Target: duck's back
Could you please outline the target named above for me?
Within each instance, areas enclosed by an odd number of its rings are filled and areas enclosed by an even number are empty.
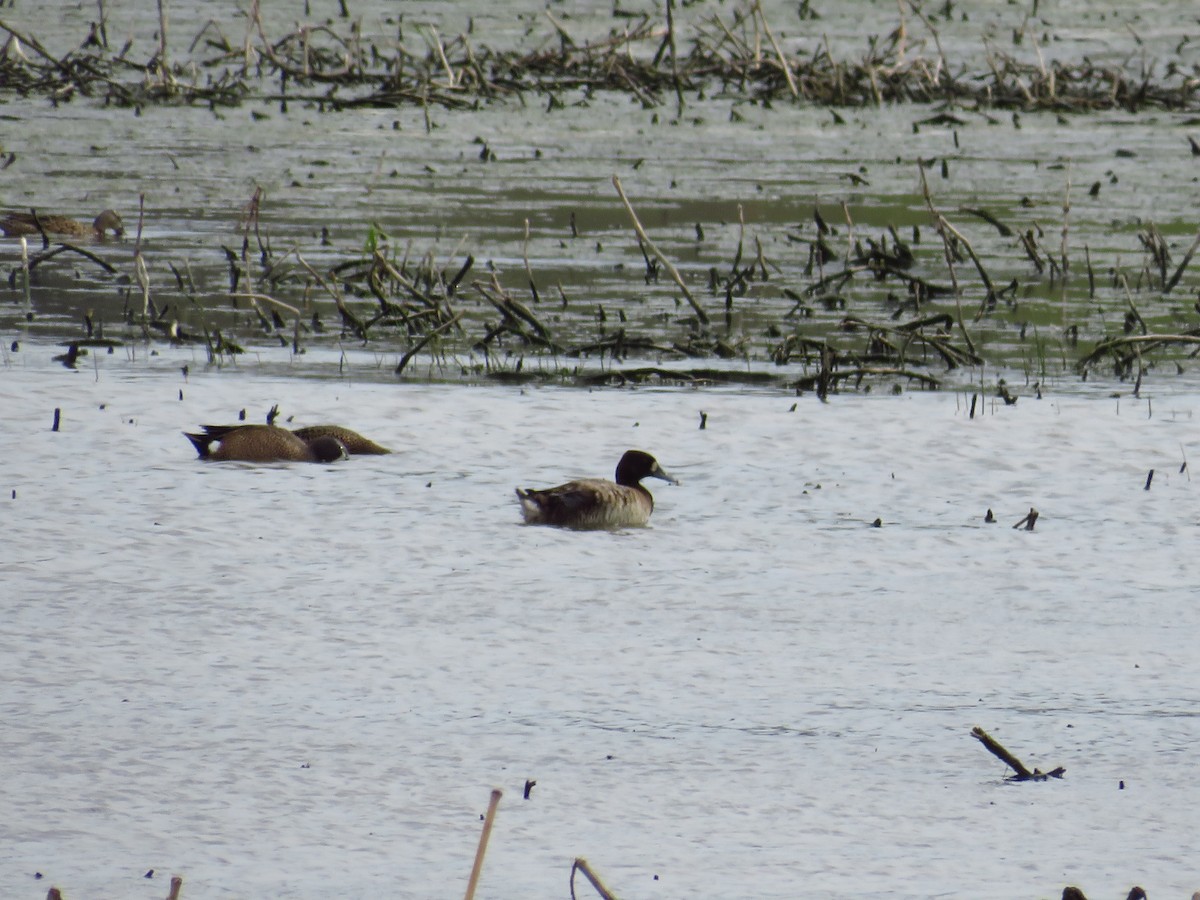
[[[91,229],[82,223],[66,217],[54,215],[39,216],[36,221],[30,213],[9,213],[0,218],[0,230],[8,237],[30,236],[39,235],[38,221],[43,229],[47,234],[59,234],[81,236],[88,234]]]
[[[602,479],[585,479],[542,490],[517,490],[526,523],[551,525],[582,529],[606,529],[646,525],[653,510],[653,500],[645,488],[624,486]]]
[[[220,442],[210,454],[211,459],[221,461],[269,462],[274,461],[314,461],[314,455],[308,443],[285,429],[266,425],[247,425],[226,429],[206,427],[206,432]],[[213,435],[216,430],[221,430],[220,435]]]

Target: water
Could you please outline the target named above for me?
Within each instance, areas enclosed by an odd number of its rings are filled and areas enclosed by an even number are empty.
[[[180,353],[68,373],[43,354],[12,355],[1,375],[6,521],[0,671],[5,791],[0,803],[0,894],[40,897],[36,871],[74,896],[159,897],[169,872],[185,875],[185,896],[444,896],[464,889],[489,789],[505,790],[479,896],[564,896],[571,859],[584,855],[621,896],[1056,896],[1067,882],[1107,897],[1140,882],[1152,896],[1186,896],[1195,886],[1190,748],[1195,741],[1194,486],[1179,464],[1191,455],[1198,394],[1114,398],[1104,389],[980,404],[971,420],[967,393],[843,397],[831,404],[764,391],[621,390],[395,385],[363,365],[341,380],[257,370],[180,372]],[[652,484],[658,505],[649,528],[609,534],[523,527],[511,488],[608,473],[628,446],[650,449],[684,484]],[[259,417],[275,402],[298,424],[343,421],[399,452],[327,466],[201,464],[180,431],[204,422]],[[980,724],[1030,766],[1067,768],[1063,781],[1016,786],[968,732]],[[1010,528],[1033,506],[1042,514],[1033,533]]]

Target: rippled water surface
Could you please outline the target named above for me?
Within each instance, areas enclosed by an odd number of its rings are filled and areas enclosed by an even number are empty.
[[[1,645],[0,895],[41,897],[37,871],[75,897],[160,897],[168,873],[184,874],[187,897],[453,896],[464,889],[490,788],[504,789],[479,896],[565,897],[571,859],[584,855],[620,896],[1053,897],[1069,882],[1111,897],[1140,882],[1152,897],[1186,897],[1196,887],[1193,749],[1197,739],[1196,491],[1181,462],[1194,455],[1199,393],[1110,397],[1109,389],[1022,398],[1013,406],[963,393],[846,396],[827,404],[774,392],[534,389],[395,384],[361,366],[341,381],[266,367],[208,371],[182,355],[100,360],[74,373],[51,363],[48,348],[6,355],[0,379],[4,522]],[[683,484],[651,483],[659,505],[648,529],[577,534],[521,525],[512,487],[606,474],[629,446],[652,450]],[[294,425],[343,421],[398,451],[327,466],[200,463],[180,431],[202,423],[261,418],[274,403]],[[1004,768],[969,735],[980,724],[1030,766],[1067,768],[1061,782],[1006,785]],[[1032,505],[1042,513],[1033,532],[1010,528]]]
[[[571,89],[454,111],[437,106],[332,111],[309,83],[285,105],[256,80],[244,105],[112,107],[78,92],[51,97],[1,87],[3,205],[88,216],[109,205],[124,212],[130,236],[87,248],[115,270],[73,253],[45,260],[22,291],[19,243],[0,239],[0,897],[162,898],[170,873],[185,877],[184,898],[444,897],[464,891],[491,788],[504,790],[478,897],[565,898],[572,859],[584,856],[622,898],[1057,898],[1066,883],[1112,898],[1139,882],[1154,900],[1188,897],[1199,885],[1194,756],[1200,729],[1195,489],[1186,462],[1195,456],[1200,389],[1189,346],[1136,359],[1142,385],[1082,378],[1073,364],[1104,335],[1194,330],[1197,269],[1185,265],[1175,291],[1157,291],[1144,240],[1159,235],[1179,266],[1196,230],[1192,112],[1121,108],[1094,114],[956,108],[950,124],[925,121],[943,110],[913,105],[831,110],[803,102],[763,103],[730,87],[647,109],[629,94]],[[1170,4],[963,2],[905,16],[909,54],[980,72],[1001,52],[1031,65],[1087,60],[1160,79],[1196,66],[1195,22]],[[475,279],[525,299],[562,347],[629,336],[726,342],[723,358],[643,345],[628,359],[542,352],[507,337],[483,353],[475,341],[498,317],[475,285],[451,298],[467,325],[451,346],[425,346],[397,379],[396,364],[422,334],[398,325],[357,340],[311,274],[360,257],[375,226],[390,235],[389,260],[426,259],[451,274],[472,254]],[[503,50],[559,41],[543,3],[405,3],[323,3],[263,4],[265,38],[237,3],[169,4],[172,60],[211,57],[216,27],[237,48],[314,26],[426,55],[440,33]],[[974,242],[998,285],[1020,282],[991,312],[972,268],[960,264],[963,309],[943,296],[903,310],[890,284],[863,277],[824,304],[807,295],[815,208],[833,225],[837,253],[900,229],[923,279],[950,280],[920,187],[924,171],[936,203]],[[986,366],[951,370],[905,344],[901,357],[951,388],[916,393],[908,380],[851,383],[827,404],[789,389],[813,364],[771,354],[788,337],[861,349],[867,325],[891,329],[901,315],[947,315],[980,346]],[[658,505],[649,527],[610,534],[523,527],[512,489],[610,473],[628,447],[650,450],[683,484],[650,483]],[[275,403],[289,425],[341,422],[397,450],[327,466],[201,463],[181,432],[209,422],[261,421]],[[788,55],[855,62],[899,23],[895,3],[764,3],[760,9]],[[626,365],[700,368],[774,379],[773,388],[570,389],[512,382]],[[239,219],[258,190],[265,251],[249,284],[303,310],[280,325],[230,297]],[[58,56],[80,45],[96,7],[15,2],[0,19]],[[612,175],[714,319],[703,331],[666,277],[650,284]],[[137,66],[158,52],[157,18],[146,5],[107,4],[109,42]],[[597,40],[662,3],[548,5],[578,40]],[[973,216],[983,207],[1072,260],[1067,288],[1034,270],[1018,240]],[[1067,767],[1063,780],[1017,785],[969,733],[978,724],[1031,767]],[[740,241],[765,264],[730,306],[711,275],[730,271]],[[732,3],[676,3],[680,35],[733,21]],[[140,204],[149,300],[180,342],[146,325],[132,238]],[[52,358],[90,326],[110,340],[67,369]],[[219,326],[246,354],[206,353],[204,335]],[[348,306],[365,318],[379,306],[362,285],[345,286]],[[998,373],[1020,399],[1012,406],[995,397]],[[1034,531],[1011,528],[1034,507]]]

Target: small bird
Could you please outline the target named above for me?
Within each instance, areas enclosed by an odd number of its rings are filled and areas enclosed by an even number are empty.
[[[307,442],[319,437],[326,436],[335,438],[344,444],[348,453],[352,455],[374,455],[391,454],[391,450],[377,444],[358,433],[342,426],[329,424],[323,424],[293,429],[291,432]]]
[[[253,425],[203,426],[203,434],[184,432],[196,449],[200,458],[221,461],[273,462],[278,461],[315,462],[331,462],[348,458],[347,448],[339,439],[329,435],[319,435],[308,441],[287,430],[273,425]],[[212,449],[214,442],[218,447]]]
[[[610,529],[645,525],[654,509],[653,497],[640,481],[651,476],[678,485],[677,480],[662,469],[654,456],[639,450],[629,450],[621,458],[616,468],[615,482],[599,479],[581,479],[548,489],[515,489],[526,523],[581,529]]]
[[[40,233],[64,235],[80,237],[92,236],[103,239],[110,230],[118,238],[125,234],[122,220],[118,213],[108,208],[99,214],[90,225],[61,215],[43,215],[32,212],[7,212],[0,214],[0,230],[6,237],[15,237],[36,235]]]

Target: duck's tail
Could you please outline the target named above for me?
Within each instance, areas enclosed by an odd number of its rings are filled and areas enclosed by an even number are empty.
[[[218,439],[210,434],[199,434],[184,432],[185,436],[189,439],[197,451],[200,458],[205,459],[210,458],[210,445]]]
[[[543,510],[534,495],[536,492],[530,489],[515,488],[515,492],[520,504],[524,519],[528,523],[539,522],[543,515]]]

